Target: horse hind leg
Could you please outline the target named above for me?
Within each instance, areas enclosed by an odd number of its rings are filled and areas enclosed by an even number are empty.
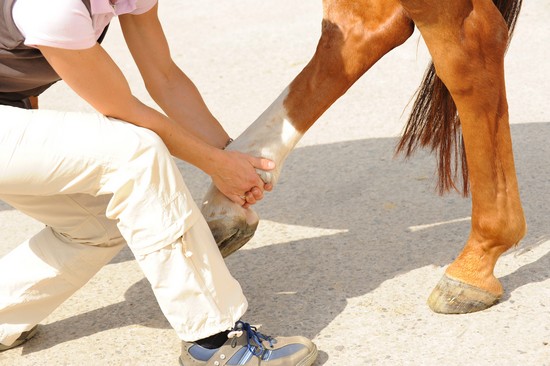
[[[324,112],[360,77],[385,54],[402,43],[412,34],[414,26],[396,0],[378,0],[344,1],[326,0],[323,4],[324,11],[322,33],[314,56],[301,72],[262,115],[240,136],[228,148],[275,160],[276,170],[268,174],[260,172],[264,180],[275,184],[280,174],[284,161],[303,135]],[[231,254],[242,246],[254,235],[259,219],[253,209],[244,209],[224,197],[215,187],[211,186],[203,200],[202,211],[224,256]]]
[[[467,313],[485,309],[497,302],[503,292],[500,282],[494,275],[494,268],[500,255],[519,242],[525,233],[525,224],[514,165],[504,78],[504,55],[509,40],[507,25],[492,0],[401,0],[418,27],[431,53],[436,72],[448,89],[456,105],[462,129],[472,197],[472,219],[470,235],[462,252],[447,269],[445,275],[429,297],[428,303],[434,311],[442,313]]]

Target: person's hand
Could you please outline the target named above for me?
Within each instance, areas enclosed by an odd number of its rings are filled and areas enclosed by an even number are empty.
[[[273,187],[274,186],[270,183],[266,183],[263,187],[264,189],[262,190],[258,187],[254,187],[249,191],[245,193],[246,202],[242,205],[245,208],[247,208],[254,204],[258,201],[262,199],[263,199],[263,191],[271,191]]]
[[[236,151],[222,151],[221,158],[215,163],[215,170],[211,177],[217,189],[232,201],[246,208],[262,199],[264,190],[271,191],[272,184],[264,182],[257,173],[256,169],[267,171],[274,169],[275,165],[271,160],[255,157]]]

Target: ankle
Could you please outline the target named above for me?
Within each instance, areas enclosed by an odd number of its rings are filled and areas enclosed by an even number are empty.
[[[193,343],[197,344],[204,348],[210,349],[214,349],[219,348],[227,341],[228,337],[229,331],[224,331],[208,337],[206,338],[201,339],[194,342]]]

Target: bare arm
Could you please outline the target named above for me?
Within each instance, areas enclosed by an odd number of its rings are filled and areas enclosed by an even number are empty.
[[[224,147],[230,138],[215,117],[211,114],[198,90],[193,83],[175,63],[172,59],[167,41],[158,17],[158,3],[149,11],[138,16],[132,15],[123,15],[119,17],[123,33],[131,53],[140,71],[148,91],[155,101],[169,117],[199,138],[210,145],[220,148]],[[263,190],[272,190],[272,184],[267,184],[254,188],[246,194],[248,204],[252,204],[263,198]]]
[[[139,16],[129,15],[123,15],[119,17],[124,36],[133,57],[140,71],[148,91],[155,101],[169,117],[186,128],[197,137],[209,144],[220,148],[224,147],[229,138],[225,131],[208,109],[198,90],[193,83],[172,60],[168,44],[157,14],[157,4],[152,10]]]
[[[100,45],[96,44],[91,48],[83,50],[70,50],[41,46],[39,48],[48,61],[64,81],[78,94],[102,114],[120,119],[151,130],[159,135],[173,155],[196,166],[211,176],[218,189],[237,204],[244,204],[240,196],[254,187],[263,187],[263,183],[255,171],[255,167],[267,170],[271,169],[271,162],[235,152],[227,152],[209,145],[193,135],[181,124],[142,103],[132,95],[128,83],[120,70]]]

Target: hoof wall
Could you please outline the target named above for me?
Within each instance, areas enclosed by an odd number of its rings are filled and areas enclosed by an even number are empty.
[[[497,303],[500,297],[481,289],[457,280],[455,280],[444,275],[432,292],[428,300],[428,304],[433,311],[437,313],[450,314],[462,314],[480,311],[488,308]]]
[[[213,221],[208,223],[209,225],[215,240],[221,253],[224,258],[235,252],[247,243],[253,236],[256,230],[258,223],[248,224],[244,221],[242,221],[238,224],[226,226],[227,222],[220,223],[220,222]]]

